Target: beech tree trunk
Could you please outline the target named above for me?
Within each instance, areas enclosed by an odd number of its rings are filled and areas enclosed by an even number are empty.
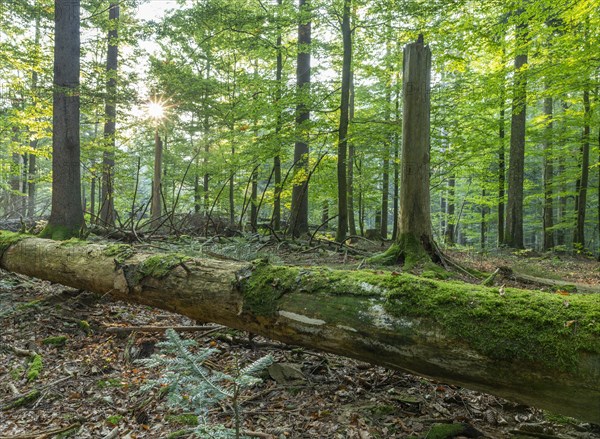
[[[117,77],[118,59],[118,36],[119,4],[111,2],[109,8],[109,23],[107,57],[106,67],[107,79],[106,89],[107,93],[105,109],[105,122],[104,127],[105,149],[103,153],[102,178],[102,195],[99,219],[103,225],[114,226],[115,222],[114,194],[113,185],[114,164],[116,124]]]
[[[298,49],[296,75],[296,85],[298,102],[296,108],[296,118],[295,118],[297,134],[294,151],[295,174],[300,174],[303,182],[298,182],[293,186],[292,193],[290,220],[290,228],[292,235],[296,237],[308,231],[308,167],[309,163],[308,159],[309,151],[308,138],[307,134],[308,130],[307,126],[310,119],[310,110],[308,105],[311,77],[311,7],[310,0],[299,0]]]
[[[595,423],[600,423],[600,338],[596,318],[600,311],[600,301],[597,295],[570,295],[568,308],[563,296],[541,292],[507,289],[503,296],[497,289],[422,279],[409,275],[282,266],[183,257],[178,254],[141,253],[126,245],[75,244],[67,246],[58,242],[2,232],[0,236],[0,268],[103,294],[110,293],[113,298],[176,312],[196,320],[214,322],[293,344],[338,354],[486,392]]]
[[[337,178],[338,186],[338,217],[336,235],[335,241],[342,242],[346,239],[348,228],[347,159],[347,155],[349,116],[349,107],[352,64],[352,31],[350,23],[351,4],[351,0],[344,0],[343,9],[343,15],[341,27],[343,40],[343,59],[341,89],[341,93],[340,114],[338,136]]]
[[[41,235],[55,239],[66,239],[79,234],[84,224],[84,219],[81,200],[80,147],[80,113],[79,80],[80,68],[80,0],[55,0],[55,37],[53,95],[52,178],[52,201],[51,214],[47,225]]]
[[[573,245],[579,250],[585,249],[585,222],[587,203],[587,192],[589,176],[590,137],[590,101],[589,90],[584,90],[583,95],[584,119],[580,163],[580,177],[578,180],[576,202],[576,229],[574,235]]]
[[[553,194],[553,174],[554,170],[553,165],[553,146],[552,142],[553,126],[553,97],[546,97],[544,100],[544,114],[547,119],[547,124],[545,129],[543,146],[544,148],[544,167],[543,174],[544,196],[543,219],[543,250],[547,251],[554,247]],[[549,87],[545,88],[548,92]]]
[[[517,25],[516,52],[514,64],[515,69],[513,91],[509,164],[508,179],[508,194],[504,243],[511,248],[524,248],[523,227],[523,195],[525,150],[527,79],[525,70],[528,57],[526,49],[527,37],[527,22],[522,22]]]

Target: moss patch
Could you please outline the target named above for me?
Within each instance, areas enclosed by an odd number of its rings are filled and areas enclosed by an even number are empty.
[[[304,268],[296,267],[272,266],[264,263],[254,264],[251,276],[241,285],[244,293],[244,306],[257,315],[273,315],[277,312],[278,302],[285,294],[292,292],[304,292],[308,294],[323,294],[335,296],[342,307],[343,296],[359,296],[379,298],[385,290],[370,282],[374,275],[365,271],[352,272],[319,267]]]
[[[353,272],[320,268],[280,267],[261,264],[254,267],[251,274],[242,284],[245,308],[255,315],[276,315],[282,302],[289,308],[301,310],[303,315],[326,322],[332,320],[356,329],[360,323],[356,319],[362,320],[365,325],[374,324],[400,332],[407,317],[418,318],[425,325],[431,325],[439,329],[447,339],[466,344],[484,355],[497,360],[524,361],[546,365],[552,369],[565,370],[576,366],[578,361],[593,361],[594,355],[600,355],[600,295],[572,295],[567,298],[556,294],[507,288],[504,295],[500,295],[498,289],[452,281],[426,279],[407,274],[387,273],[362,270]],[[323,300],[306,300],[307,295],[321,295]],[[348,316],[349,322],[344,322],[344,316]],[[367,300],[357,300],[358,295]],[[583,358],[589,353],[589,360]],[[336,306],[323,306],[327,303]]]
[[[388,250],[381,254],[369,258],[368,262],[372,264],[383,265],[392,265],[399,264],[403,266],[404,270],[409,271],[433,261],[431,255],[427,250],[419,237],[409,233],[401,234],[396,243],[391,246]]]
[[[122,264],[129,258],[134,255],[135,251],[131,245],[123,244],[112,244],[105,247],[102,252],[104,256],[113,257],[118,265]]]
[[[37,354],[31,358],[27,372],[27,381],[34,381],[40,374],[43,367],[43,363],[41,355]]]
[[[18,408],[30,404],[35,401],[41,396],[41,392],[38,390],[33,390],[22,397],[7,404],[2,406],[2,410],[9,410],[14,408]]]
[[[382,279],[388,290],[385,309],[394,316],[417,316],[429,319],[442,327],[446,335],[458,340],[464,340],[471,346],[489,357],[500,360],[524,360],[544,363],[562,370],[572,366],[578,358],[577,352],[600,354],[600,296],[571,296],[567,302],[562,296],[539,292],[507,289],[502,297],[496,288],[487,288],[456,282],[429,281],[429,285],[423,289],[423,281],[405,274],[403,279]]]
[[[166,253],[164,254],[157,254],[146,259],[137,266],[135,278],[137,282],[146,277],[152,277],[160,279],[166,276],[176,267],[192,259],[188,256],[176,253]]]
[[[63,226],[55,225],[51,225],[49,222],[44,229],[38,234],[39,238],[49,239],[61,241],[65,241],[74,238],[78,238],[80,235],[80,227],[75,227],[71,228]]]
[[[456,424],[433,424],[430,429],[425,438],[426,439],[444,439],[456,437],[464,432],[465,428],[464,424]]]
[[[65,345],[68,338],[67,336],[52,336],[46,338],[41,341],[43,345],[60,347]]]
[[[12,232],[8,231],[0,231],[0,259],[6,250],[13,245],[17,243],[23,239],[31,235],[19,233]]]

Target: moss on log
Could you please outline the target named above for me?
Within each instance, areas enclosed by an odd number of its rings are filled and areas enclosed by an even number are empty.
[[[174,311],[198,320],[215,322],[290,343],[334,353],[491,393],[517,401],[600,424],[600,295],[576,295],[564,296],[541,292],[506,289],[502,296],[497,289],[454,282],[433,281],[409,275],[366,271],[342,271],[316,267],[288,267],[215,260],[143,253],[95,244],[68,246],[52,241],[28,237],[14,243],[4,251],[0,264],[5,269],[100,293],[110,292],[115,298]],[[156,263],[165,260],[164,268]]]

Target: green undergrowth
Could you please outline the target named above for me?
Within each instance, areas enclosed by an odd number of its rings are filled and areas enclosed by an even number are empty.
[[[575,295],[565,296],[543,292],[506,288],[503,295],[496,289],[454,281],[441,281],[404,274],[363,270],[359,271],[345,271],[314,267],[309,268],[272,266],[263,263],[254,265],[252,273],[242,284],[244,295],[244,306],[256,315],[276,315],[280,301],[286,300],[302,306],[311,318],[327,320],[344,318],[355,319],[358,326],[363,319],[366,327],[377,324],[383,319],[391,327],[401,331],[406,317],[420,317],[423,324],[432,324],[450,339],[462,341],[490,358],[509,361],[522,360],[541,363],[563,370],[575,365],[580,352],[586,352],[593,356],[600,354],[600,295]],[[302,299],[306,294],[322,296],[316,301]],[[336,307],[318,305],[335,301]],[[369,308],[378,311],[370,313]]]

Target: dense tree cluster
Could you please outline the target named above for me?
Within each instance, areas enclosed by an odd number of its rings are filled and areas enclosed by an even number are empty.
[[[321,225],[321,230],[335,229],[338,242],[352,235],[398,238],[403,103],[402,94],[403,47],[422,35],[432,51],[430,205],[435,241],[487,249],[498,245],[597,252],[600,242],[600,118],[598,110],[600,75],[600,8],[595,0],[428,1],[300,0],[212,0],[180,1],[178,7],[151,23],[135,19],[140,1],[81,0],[81,83],[65,95],[80,99],[81,180],[80,195],[87,222],[152,228],[175,214],[191,213],[224,219],[239,228],[257,229],[260,224],[298,236]],[[53,61],[55,5],[63,5],[67,15],[75,1],[11,0],[0,3],[0,154],[1,216],[8,217],[49,215],[51,202],[52,124],[53,98],[63,91],[53,80]],[[154,149],[161,143],[160,215],[151,217],[152,181],[156,182]],[[166,104],[165,118],[153,120],[141,110],[150,99]]]

